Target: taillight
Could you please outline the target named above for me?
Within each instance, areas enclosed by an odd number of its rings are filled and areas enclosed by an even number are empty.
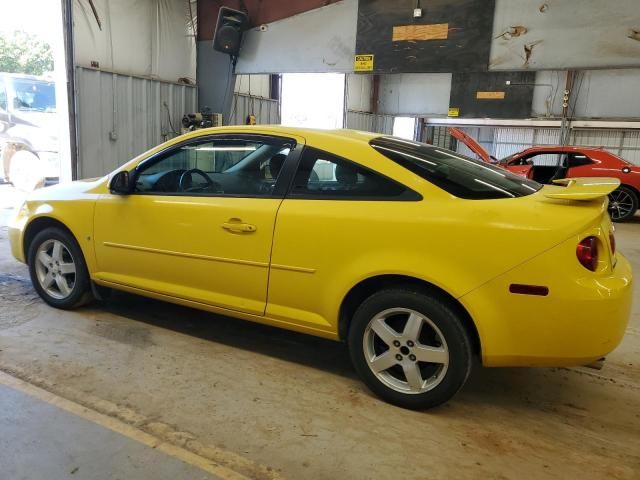
[[[614,233],[614,229],[612,228],[609,234],[609,241],[611,249],[612,255],[615,255],[616,249],[616,243]]]
[[[591,271],[596,271],[598,263],[598,242],[596,237],[591,236],[582,240],[578,245],[576,250],[576,254],[579,261],[584,267]]]

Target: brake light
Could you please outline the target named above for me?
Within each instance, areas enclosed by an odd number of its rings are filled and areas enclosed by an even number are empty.
[[[609,234],[609,241],[611,249],[612,255],[615,255],[616,249],[616,244],[614,232],[614,229],[612,228]]]
[[[582,240],[578,245],[576,250],[576,254],[579,261],[584,267],[591,271],[596,271],[598,262],[598,242],[596,237],[591,236]]]

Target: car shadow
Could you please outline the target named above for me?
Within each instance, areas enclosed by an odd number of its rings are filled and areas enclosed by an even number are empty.
[[[322,370],[348,378],[358,378],[351,364],[346,344],[278,328],[224,316],[123,292],[113,292],[110,300],[94,305],[99,309],[118,316],[206,340],[262,354]]]
[[[640,224],[640,213],[636,213],[636,215],[626,223],[631,224]]]
[[[112,298],[107,302],[93,305],[98,309],[131,320],[221,344],[302,365],[352,380],[359,380],[350,360],[346,344],[198,310],[122,292],[113,292]],[[457,397],[458,406],[488,405],[510,407],[517,405],[521,408],[552,409],[554,404],[571,404],[576,389],[581,390],[585,386],[565,369],[515,368],[483,368],[477,361],[466,385]],[[374,398],[375,396],[362,385],[362,392]]]

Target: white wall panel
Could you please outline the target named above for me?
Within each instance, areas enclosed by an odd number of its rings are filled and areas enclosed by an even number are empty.
[[[379,111],[386,114],[399,115],[446,115],[449,107],[452,74],[446,73],[436,73],[434,74],[388,74],[380,76],[379,103]]]
[[[371,98],[373,79],[373,75],[359,74],[349,74],[347,77],[347,109],[355,111],[367,112],[371,112]]]
[[[92,69],[76,68],[78,147],[78,178],[87,178],[104,175],[141,153],[176,135],[180,131],[182,114],[197,111],[197,93],[194,87],[123,75],[111,74]]]
[[[236,73],[294,73],[317,72],[352,72],[355,49],[358,0],[343,0],[343,1],[268,24],[265,32],[256,27],[246,33],[243,42],[242,50],[236,69]]]
[[[270,75],[254,75],[248,74],[246,75],[237,75],[234,91],[236,93],[261,97],[266,98],[270,98]]]
[[[581,118],[636,118],[640,116],[640,97],[637,93],[640,85],[640,69],[620,69],[616,70],[588,70],[580,72],[575,83],[572,97],[576,99],[575,110],[570,110],[574,117]],[[536,75],[532,108],[533,116],[548,116],[559,117],[562,112],[562,100],[566,79],[566,71],[539,71]]]
[[[493,37],[489,70],[554,69],[605,68],[640,66],[640,42],[630,38],[640,25],[640,12],[638,0],[547,0],[543,1],[523,0],[496,0]],[[525,31],[515,37],[510,34],[514,27],[524,27]],[[532,52],[527,55],[526,48]]]
[[[74,0],[74,13],[75,59],[77,66],[90,67],[93,62],[98,62],[100,68],[127,74],[157,78],[174,82],[183,77],[189,78],[195,81],[196,62],[195,43],[188,13],[188,0],[93,0],[101,23],[100,29],[87,0]]]

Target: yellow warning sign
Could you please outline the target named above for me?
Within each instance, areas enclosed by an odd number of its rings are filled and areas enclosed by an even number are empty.
[[[449,108],[448,111],[448,117],[459,117],[460,111],[460,109],[458,108]]]
[[[355,55],[354,66],[354,72],[360,72],[373,71],[374,67],[374,55],[370,54],[371,55]]]

